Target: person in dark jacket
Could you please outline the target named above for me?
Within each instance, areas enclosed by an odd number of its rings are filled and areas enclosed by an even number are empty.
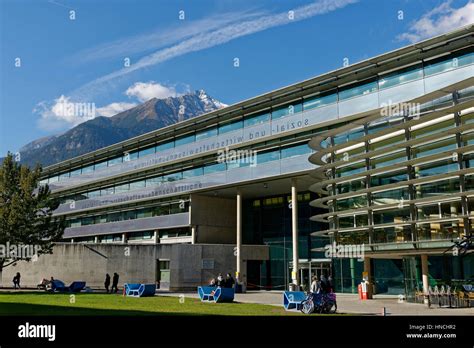
[[[112,280],[112,284],[111,293],[114,292],[115,294],[118,290],[119,275],[118,274],[114,272],[113,278]],[[115,292],[114,290],[115,288]]]
[[[13,279],[14,289],[20,289],[20,280],[21,276],[19,272],[17,272]]]
[[[227,288],[233,288],[235,283],[235,281],[231,274],[229,273],[227,273],[225,281],[225,283],[224,287]]]
[[[109,288],[111,280],[110,276],[107,272],[104,284],[106,291],[106,293],[109,293]]]
[[[220,272],[217,278],[217,286],[220,287],[224,287],[225,283],[225,280],[221,273]]]

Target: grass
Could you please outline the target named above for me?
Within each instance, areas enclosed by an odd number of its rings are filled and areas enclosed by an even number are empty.
[[[11,293],[0,293],[0,316],[20,315],[29,316],[42,316],[47,315],[72,316],[90,315],[94,316],[103,315],[109,316],[164,315],[214,315],[237,316],[285,316],[297,315],[300,313],[287,312],[281,307],[260,304],[238,303],[202,303],[199,299],[185,298],[184,303],[180,303],[180,298],[176,297],[160,296],[137,298],[126,297],[116,294],[97,294],[83,293],[75,294],[74,301],[72,304],[70,294],[52,294],[40,292],[20,292]]]

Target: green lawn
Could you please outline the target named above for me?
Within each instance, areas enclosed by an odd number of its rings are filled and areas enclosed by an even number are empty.
[[[0,293],[0,316],[13,315],[110,315],[194,315],[272,316],[289,315],[302,315],[298,313],[287,312],[281,307],[259,304],[237,303],[201,303],[199,299],[184,298],[184,303],[180,303],[180,298],[176,297],[159,296],[139,298],[124,297],[117,294],[89,294],[85,293],[75,294],[75,303],[71,303],[69,294],[52,294],[40,292],[16,292],[14,293]]]

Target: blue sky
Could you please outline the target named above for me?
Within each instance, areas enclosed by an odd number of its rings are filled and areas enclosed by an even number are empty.
[[[18,151],[21,146],[40,137],[63,132],[86,119],[58,112],[61,102],[94,103],[98,115],[109,116],[153,97],[167,97],[203,88],[208,94],[226,104],[231,104],[340,67],[346,57],[353,63],[474,22],[474,4],[472,0],[287,0],[276,1],[254,0],[250,1],[218,0],[115,0],[103,1],[81,0],[0,0],[0,155]],[[234,66],[234,58],[239,58],[239,67]],[[130,66],[124,66],[126,59],[130,59]]]

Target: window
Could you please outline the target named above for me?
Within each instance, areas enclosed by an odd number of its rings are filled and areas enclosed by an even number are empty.
[[[144,218],[152,217],[152,210],[151,208],[147,208],[145,209],[141,209],[137,211],[136,216],[137,219]]]
[[[116,165],[122,163],[123,159],[122,161],[122,156],[118,157],[108,160],[108,166],[111,166]]]
[[[385,167],[388,166],[403,162],[407,160],[406,153],[404,150],[399,152],[387,155],[374,158],[370,160],[370,162],[372,169]]]
[[[243,127],[243,123],[240,119],[239,121],[235,121],[223,124],[222,123],[219,127],[218,133],[221,134],[222,134],[240,129]]]
[[[164,181],[163,177],[162,176],[158,176],[158,177],[147,178],[146,181],[146,186],[148,187],[161,185]]]
[[[141,149],[138,154],[138,155],[140,158],[144,156],[145,156],[156,153],[155,152],[155,148],[157,147],[148,147],[150,148]]]
[[[96,190],[96,191],[87,192],[87,196],[89,199],[93,198],[100,197],[100,190]]]
[[[85,167],[82,168],[82,172],[81,172],[82,174],[91,173],[94,171],[94,166],[92,165]]]
[[[213,164],[204,166],[203,171],[204,171],[204,175],[226,170],[226,164],[224,163],[216,163],[218,164]]]
[[[70,172],[70,177],[75,177],[81,175],[81,168],[77,169],[76,169]]]
[[[128,192],[130,190],[130,186],[129,183],[124,184],[115,186],[115,193],[119,193]]]
[[[169,149],[174,148],[174,141],[170,141],[162,144],[157,145],[155,148],[156,153]]]
[[[271,150],[273,151],[258,152],[257,155],[257,165],[263,163],[280,159],[280,154],[279,150]]]
[[[367,196],[365,195],[360,195],[362,196],[353,197],[345,199],[338,199],[336,202],[336,210],[339,211],[354,209],[362,208],[363,207],[367,207]]]
[[[270,121],[271,114],[267,112],[268,113],[261,113],[250,116],[246,116],[244,119],[244,127],[248,127],[265,123]]]
[[[423,70],[420,64],[415,66],[416,67],[411,67],[382,76],[379,79],[379,89],[383,89],[391,87],[407,82],[423,78]]]
[[[424,69],[425,75],[429,76],[430,75],[447,71],[455,69],[459,67],[474,63],[474,53],[469,53],[465,54],[460,53],[454,54],[447,57],[443,57],[427,62]]]
[[[182,145],[190,143],[195,141],[195,135],[193,134],[194,135],[190,135],[182,137],[176,138],[175,143],[175,145],[176,147]]]
[[[183,171],[182,174],[183,179],[189,178],[197,176],[199,176],[203,175],[203,169],[202,167],[200,168],[195,168]]]
[[[372,193],[372,205],[381,205],[398,203],[403,200],[409,200],[409,194],[408,187],[402,188],[380,192]]]
[[[197,133],[196,134],[195,138],[196,140],[197,141],[208,138],[214,136],[216,136],[218,132],[217,129],[217,127],[213,127],[204,130]]]
[[[341,88],[340,92],[339,93],[339,100],[343,100],[372,93],[377,91],[377,82],[376,81],[363,84],[353,87],[347,87]]]
[[[142,180],[140,181],[131,182],[130,185],[130,190],[135,190],[143,188],[147,185],[146,184],[145,180]]]
[[[306,144],[288,146],[281,149],[281,158],[287,158],[301,155],[310,153],[311,151],[308,145],[305,143]]]
[[[398,208],[394,210],[389,210],[373,211],[373,220],[374,224],[400,223],[410,221],[410,210],[408,206],[404,208]]]
[[[307,110],[320,107],[331,104],[337,102],[337,93],[332,93],[334,94],[323,95],[310,98],[305,100],[303,104],[303,110]]]
[[[276,119],[280,118],[297,113],[302,111],[302,104],[300,103],[295,102],[295,103],[290,104],[276,108],[276,109],[272,110],[271,117],[272,119]]]
[[[102,196],[109,195],[113,195],[115,192],[114,187],[107,187],[109,188],[101,189],[100,191],[100,195]]]
[[[136,149],[136,151],[130,152],[125,152],[124,157],[124,162],[135,160],[139,158],[139,153]]]
[[[176,172],[178,173],[174,173],[163,176],[163,180],[166,182],[170,182],[177,181],[182,179],[182,173],[180,172]]]
[[[414,171],[415,169],[415,174],[417,178],[422,177],[427,177],[427,176],[443,174],[455,171],[459,169],[458,163],[451,160],[453,159],[448,159],[446,160],[438,161],[438,162],[415,166]]]
[[[65,172],[67,173],[63,173],[59,175],[59,180],[61,181],[69,178],[70,176],[70,172]]]
[[[95,163],[94,168],[94,170],[99,170],[103,168],[107,167],[107,161],[105,161],[101,162]]]

